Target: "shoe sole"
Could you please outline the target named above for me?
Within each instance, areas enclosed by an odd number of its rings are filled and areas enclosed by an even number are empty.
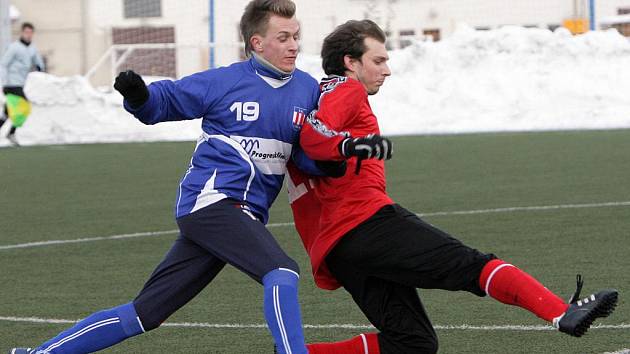
[[[604,318],[609,316],[614,310],[617,304],[618,298],[618,291],[612,291],[609,293],[604,295],[597,305],[586,315],[582,322],[578,324],[571,335],[576,337],[580,337],[585,334],[592,324],[597,318]]]

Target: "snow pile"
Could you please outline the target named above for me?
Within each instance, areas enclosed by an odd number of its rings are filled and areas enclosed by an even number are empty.
[[[380,113],[382,130],[388,134],[431,133],[459,133],[466,132],[630,128],[630,69],[630,42],[614,30],[602,32],[590,32],[581,36],[572,36],[564,28],[553,32],[541,29],[527,29],[519,27],[506,27],[495,31],[477,31],[462,27],[449,39],[435,43],[419,43],[391,55],[392,75],[372,101],[375,112]]]
[[[369,98],[385,135],[506,131],[630,128],[630,69],[630,42],[614,30],[590,32],[580,36],[571,36],[564,28],[554,31],[509,27],[488,31],[477,31],[463,26],[450,37],[440,42],[421,42],[404,49],[390,53],[392,74],[378,94]],[[62,78],[40,73],[31,73],[24,90],[33,103],[32,115],[23,127],[17,131],[22,144],[42,144],[173,140],[195,140],[200,133],[200,120],[144,126],[122,109],[122,98],[117,92],[97,92],[82,76]],[[322,77],[321,62],[317,56],[302,54],[297,65],[318,79]],[[0,145],[6,145],[6,140],[0,135]]]
[[[34,72],[30,73],[24,90],[32,105],[32,113],[23,127],[18,129],[17,136],[22,145],[112,142],[178,140],[195,140],[201,132],[199,121],[171,122],[149,127],[141,123],[122,108],[122,96],[115,91],[107,93],[96,91],[82,76],[66,77],[57,77],[47,74]],[[9,144],[2,134],[0,138],[0,146]]]

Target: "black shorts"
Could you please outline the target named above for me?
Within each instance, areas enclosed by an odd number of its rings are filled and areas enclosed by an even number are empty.
[[[383,207],[370,218],[345,235],[327,256],[326,262],[331,272],[349,293],[373,325],[380,331],[379,338],[382,353],[433,353],[437,351],[437,337],[415,288],[440,289],[455,291],[464,290],[480,296],[486,296],[478,283],[481,271],[487,262],[497,257],[491,254],[485,254],[466,246],[448,234],[423,221],[414,214],[395,204]]]
[[[23,87],[19,86],[4,86],[3,88],[3,92],[6,96],[6,94],[11,94],[19,96],[27,100],[28,100],[23,90]]]
[[[16,95],[22,97],[26,100],[28,101],[28,100],[25,94],[24,95],[23,87],[17,86],[4,86],[3,88],[3,92],[6,96],[6,94],[11,94]],[[8,118],[8,109],[6,104],[5,102],[4,109],[4,116]]]

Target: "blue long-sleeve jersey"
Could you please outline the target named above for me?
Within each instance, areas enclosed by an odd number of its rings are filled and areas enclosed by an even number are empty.
[[[297,69],[290,75],[282,75],[251,57],[250,60],[194,74],[177,81],[164,80],[149,84],[149,101],[134,110],[125,102],[125,108],[145,124],[154,124],[159,122],[203,118],[202,125],[203,133],[198,141],[188,169],[180,182],[174,214],[179,218],[228,197],[243,201],[265,224],[268,219],[268,210],[281,189],[288,160],[292,158],[299,168],[310,174],[321,175],[314,162],[306,157],[298,146],[299,132],[307,113],[315,108],[319,97],[318,82],[307,74]]]

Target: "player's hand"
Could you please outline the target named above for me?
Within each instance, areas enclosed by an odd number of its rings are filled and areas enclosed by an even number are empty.
[[[115,80],[114,87],[127,101],[131,108],[137,108],[143,105],[149,99],[149,92],[142,78],[138,74],[131,70],[127,70],[127,71],[119,73]]]
[[[324,161],[316,160],[315,163],[317,167],[328,177],[334,178],[338,178],[344,176],[346,172],[347,168],[347,161]]]
[[[339,145],[339,150],[342,156],[348,158],[353,157],[357,157],[361,160],[375,158],[381,160],[388,160],[392,158],[393,146],[392,142],[388,139],[379,135],[370,134],[370,135],[364,137],[354,138],[350,137],[343,140]]]

